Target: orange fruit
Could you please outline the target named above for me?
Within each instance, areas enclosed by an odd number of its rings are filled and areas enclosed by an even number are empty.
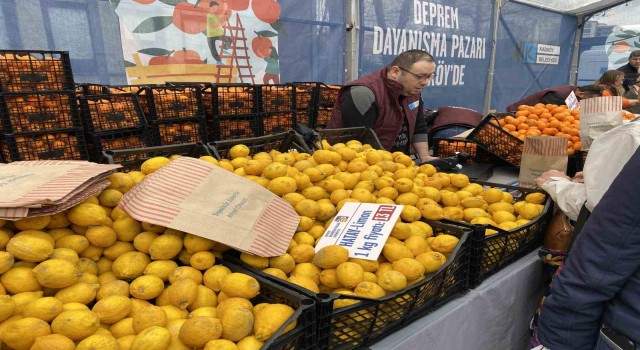
[[[530,113],[530,111],[526,110],[520,110],[515,113],[515,117],[519,117],[521,116],[525,117],[529,115]]]

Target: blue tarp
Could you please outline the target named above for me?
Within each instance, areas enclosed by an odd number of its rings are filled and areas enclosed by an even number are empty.
[[[506,106],[534,92],[550,87],[567,84],[569,80],[573,40],[577,23],[576,17],[561,14],[511,2],[507,2],[501,9],[499,21],[498,36],[491,108],[499,111],[505,111]],[[547,58],[556,64],[536,63],[538,57]],[[550,47],[559,47],[559,52],[544,52]]]

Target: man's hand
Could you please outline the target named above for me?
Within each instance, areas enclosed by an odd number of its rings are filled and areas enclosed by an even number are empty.
[[[545,183],[550,180],[551,180],[552,177],[557,177],[564,178],[568,180],[572,180],[566,174],[560,171],[556,170],[549,170],[545,172],[540,176],[540,177],[535,180],[538,187],[540,187]]]

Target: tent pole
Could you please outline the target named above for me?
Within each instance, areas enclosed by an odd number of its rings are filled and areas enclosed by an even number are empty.
[[[575,85],[577,81],[578,66],[580,51],[580,45],[583,32],[584,28],[585,18],[584,14],[577,17],[577,29],[575,33],[572,56],[571,57],[571,63],[569,80],[569,84]]]
[[[503,4],[503,0],[494,0],[493,19],[492,44],[491,54],[490,59],[488,72],[487,83],[482,113],[486,115],[489,113],[491,105],[492,91],[494,77],[495,71],[495,66],[496,50],[498,33],[499,19],[500,10]]]
[[[345,66],[344,82],[350,82],[358,78],[359,53],[360,37],[360,15],[359,0],[348,0],[345,2],[346,10],[346,35]]]

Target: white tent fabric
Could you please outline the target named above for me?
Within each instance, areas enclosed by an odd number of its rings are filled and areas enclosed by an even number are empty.
[[[627,2],[629,0],[513,0],[516,2],[557,12],[569,14],[577,16],[588,15],[619,4]]]

